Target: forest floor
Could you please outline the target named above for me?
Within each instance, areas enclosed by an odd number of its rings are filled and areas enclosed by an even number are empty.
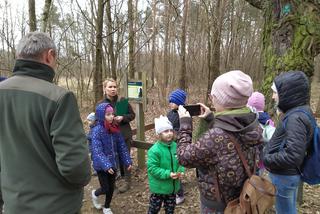
[[[131,152],[134,163],[132,171],[132,182],[131,189],[125,193],[120,194],[116,189],[111,205],[111,208],[114,214],[123,214],[146,213],[148,208],[149,192],[147,174],[146,170],[141,170],[137,168],[137,149],[133,148]],[[194,169],[187,169],[185,178],[184,178],[183,182],[185,189],[185,202],[182,204],[176,207],[175,213],[180,214],[198,214],[200,209],[199,193]],[[316,186],[310,186],[305,184],[304,187],[303,198],[303,202],[299,207],[299,214],[320,214],[320,185]],[[99,184],[97,176],[93,176],[90,183],[85,188],[85,192],[82,210],[82,214],[95,214],[102,213],[102,210],[96,210],[93,206],[91,200],[91,191],[99,187]],[[149,124],[153,122],[153,118],[157,117],[161,114],[165,115],[167,108],[153,105],[148,105],[148,110],[145,115],[145,124]],[[311,103],[313,110],[315,110],[315,106],[319,98],[320,84],[313,84],[312,91],[312,96]],[[152,143],[155,139],[154,130],[150,130],[145,133],[147,142]],[[188,102],[189,103],[196,103],[199,99],[204,101],[204,97],[194,96],[190,96]],[[149,96],[154,98],[154,103],[158,103],[157,98],[159,95],[155,92],[150,92]],[[82,111],[81,114],[84,119],[89,112],[87,111]],[[191,94],[206,94],[203,92],[198,91]],[[103,204],[104,198],[100,197],[101,204]],[[196,119],[194,126],[195,128],[198,122]],[[273,209],[267,213],[275,213]],[[164,213],[163,208],[160,213]],[[133,127],[136,127],[133,122]]]

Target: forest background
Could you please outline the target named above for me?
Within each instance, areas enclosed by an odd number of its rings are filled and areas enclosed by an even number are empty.
[[[102,82],[107,77],[114,77],[120,84],[122,94],[124,89],[123,83],[126,76],[131,80],[138,71],[147,74],[147,103],[145,107],[146,124],[153,122],[153,117],[165,113],[168,108],[167,97],[169,92],[178,87],[188,91],[188,103],[206,102],[213,81],[218,75],[233,69],[239,69],[250,75],[254,81],[255,89],[264,92],[270,101],[270,85],[274,77],[281,72],[296,69],[303,70],[313,83],[311,105],[316,115],[320,115],[319,83],[320,77],[320,0],[146,0],[30,0],[18,1],[0,0],[0,76],[11,76],[15,58],[15,48],[21,37],[30,31],[45,31],[56,41],[58,52],[58,65],[54,82],[61,86],[73,91],[77,97],[83,120],[94,108],[96,102],[102,98]],[[307,189],[311,197],[306,200],[307,208],[302,212],[313,213],[319,210],[319,194],[314,194],[316,189]],[[143,194],[130,192],[130,197],[134,196],[143,209],[145,199]],[[151,142],[155,139],[152,131],[146,133],[146,141]],[[180,212],[197,206],[190,200]],[[137,186],[140,181],[146,182],[145,176],[141,177],[141,171],[137,171]],[[93,213],[88,202],[85,213]],[[308,210],[310,202],[315,209]],[[97,183],[94,179],[89,189]],[[137,190],[143,190],[144,186]]]

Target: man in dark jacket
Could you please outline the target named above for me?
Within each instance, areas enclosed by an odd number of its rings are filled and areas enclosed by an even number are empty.
[[[295,112],[298,108],[308,112],[312,115],[312,112],[308,104],[309,100],[309,83],[308,79],[304,73],[300,71],[291,71],[282,74],[275,78],[272,88],[273,90],[273,99],[275,99],[279,112],[281,112],[282,116],[274,134],[270,141],[266,146],[264,150],[264,163],[267,169],[269,170],[271,179],[277,189],[276,208],[277,213],[288,213],[292,214],[297,213],[296,206],[296,194],[298,186],[300,182],[300,172],[299,170],[303,162],[305,155],[305,153],[313,134],[311,122],[306,114],[299,112]]]
[[[90,181],[90,165],[85,135],[76,100],[74,94],[52,83],[54,77],[56,64],[56,47],[53,41],[46,33],[32,32],[23,37],[16,48],[17,58],[13,72],[13,76],[0,84],[1,119],[0,124],[0,146],[1,184],[6,213],[15,214],[33,214],[48,213],[52,214],[69,213],[79,213],[83,197],[83,187]]]
[[[3,202],[1,190],[1,186],[0,189],[0,214],[2,214],[3,206]],[[6,77],[0,77],[0,82],[1,82],[7,79]],[[1,178],[0,176],[0,180],[1,182]]]
[[[116,81],[111,78],[107,78],[103,83],[103,89],[105,97],[104,102],[110,103],[112,107],[116,110],[116,117],[113,119],[119,124],[121,133],[125,140],[127,147],[130,153],[131,148],[132,136],[132,130],[130,124],[135,118],[135,112],[130,104],[127,99],[118,97],[118,89]],[[125,179],[123,179],[123,185],[119,185],[119,193],[123,193],[130,189],[131,181],[131,174],[124,165],[120,162],[120,167],[121,177]]]

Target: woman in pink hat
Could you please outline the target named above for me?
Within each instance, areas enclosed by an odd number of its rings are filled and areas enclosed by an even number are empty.
[[[177,152],[179,163],[186,167],[198,169],[198,182],[200,193],[201,213],[223,213],[227,203],[239,197],[244,182],[248,177],[236,150],[235,143],[239,145],[243,154],[247,160],[250,170],[255,171],[256,154],[258,145],[262,143],[262,130],[259,124],[257,114],[252,112],[246,105],[249,98],[253,92],[252,81],[250,77],[241,71],[235,70],[219,76],[213,83],[210,98],[216,111],[214,115],[208,107],[201,103],[202,113],[199,117],[204,118],[209,124],[209,129],[198,139],[196,143],[192,143],[192,121],[190,115],[183,106],[179,106],[180,126],[180,130],[178,134],[178,147]]]

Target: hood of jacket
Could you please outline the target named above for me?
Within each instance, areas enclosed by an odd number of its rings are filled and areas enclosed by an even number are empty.
[[[103,124],[105,120],[105,112],[107,107],[112,105],[108,104],[110,103],[102,103],[98,105],[97,105],[96,109],[96,113],[95,113],[97,121],[99,124]]]
[[[306,105],[309,101],[310,93],[310,88],[309,81],[306,75],[301,71],[290,71],[280,75],[275,78],[274,82],[276,86],[279,98],[278,108],[284,113],[291,109],[295,107]]]
[[[262,130],[259,124],[258,118],[258,114],[251,112],[247,113],[242,113],[234,114],[220,115],[215,117],[214,127],[218,127],[228,132],[234,133],[236,135],[241,139],[241,142],[251,144],[257,144],[262,143]]]

